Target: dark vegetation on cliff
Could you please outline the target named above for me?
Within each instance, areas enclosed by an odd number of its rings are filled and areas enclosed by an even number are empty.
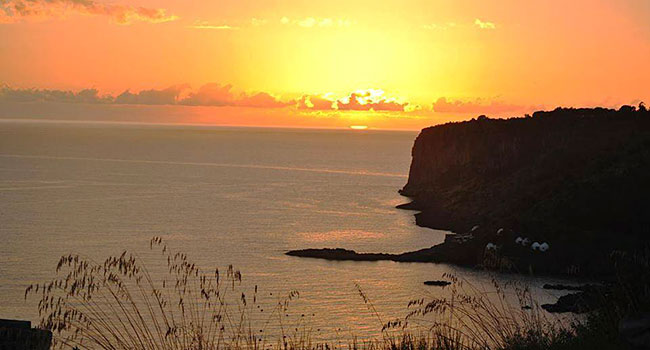
[[[515,236],[529,237],[531,241],[548,242],[551,248],[539,264],[554,272],[598,273],[606,261],[602,256],[616,249],[627,250],[646,244],[650,237],[650,113],[642,103],[639,107],[624,106],[617,110],[600,108],[588,109],[560,108],[547,112],[536,112],[531,116],[507,119],[490,119],[483,116],[470,121],[445,124],[424,129],[416,139],[412,152],[413,157],[408,182],[400,193],[413,199],[413,203],[401,207],[422,211],[416,215],[417,225],[466,233],[475,225],[492,232],[503,226],[512,233],[501,239],[513,240]]]

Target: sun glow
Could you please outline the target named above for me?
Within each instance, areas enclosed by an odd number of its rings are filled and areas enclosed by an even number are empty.
[[[53,118],[68,118],[82,108],[120,115],[131,113],[134,120],[195,122],[195,114],[207,123],[281,126],[348,127],[352,124],[372,124],[372,128],[419,129],[434,124],[471,118],[483,114],[493,117],[515,116],[558,106],[618,105],[650,100],[646,82],[650,79],[650,35],[644,16],[650,9],[647,0],[596,1],[579,0],[568,5],[539,0],[520,2],[509,0],[476,1],[412,0],[303,2],[297,0],[256,2],[222,1],[191,3],[168,0],[140,0],[136,6],[125,0],[0,0],[0,34],[4,50],[0,50],[0,67],[12,67],[0,73],[0,117],[28,113],[22,103],[29,101],[34,116],[46,113]],[[144,118],[136,109],[150,109],[155,116]]]
[[[366,125],[353,125],[349,126],[350,129],[357,130],[364,130],[368,129],[368,126]]]
[[[357,90],[352,93],[356,98],[357,102],[362,105],[370,104],[374,103],[378,103],[382,101],[387,102],[397,102],[396,98],[386,96],[384,91],[380,89],[364,89],[360,90]],[[351,94],[340,99],[345,103],[349,103]]]

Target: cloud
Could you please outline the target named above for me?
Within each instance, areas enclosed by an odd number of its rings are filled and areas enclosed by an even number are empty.
[[[251,21],[251,25],[255,27],[257,27],[265,25],[268,23],[268,20],[264,19],[252,18]]]
[[[317,20],[312,17],[310,17],[300,20],[297,21],[298,25],[302,27],[312,27],[316,25],[317,24]]]
[[[115,97],[114,102],[116,104],[131,104],[154,105],[167,105],[176,104],[179,96],[183,90],[189,87],[188,85],[176,85],[178,86],[173,86],[166,89],[158,90],[153,89],[147,90],[143,90],[135,94],[127,90]]]
[[[290,103],[280,101],[271,95],[265,92],[260,92],[250,95],[242,94],[240,98],[234,105],[245,107],[266,108],[279,108],[284,107],[289,105]]]
[[[464,23],[449,22],[444,23],[428,23],[421,26],[421,28],[428,30],[435,31],[444,31],[463,28],[466,28],[472,24],[462,22]],[[483,21],[478,18],[474,20],[473,25],[481,29],[487,30],[496,29],[496,24],[492,22],[487,21]]]
[[[486,21],[484,22],[477,18],[474,22],[475,26],[479,27],[481,29],[494,29],[496,28],[496,24],[492,22]]]
[[[68,90],[26,89],[15,89],[8,86],[0,86],[0,102],[45,102],[97,104],[142,105],[221,106],[259,108],[272,109],[292,106],[297,109],[319,111],[389,111],[410,112],[418,106],[399,101],[395,98],[386,96],[384,91],[379,89],[358,90],[338,99],[333,97],[331,93],[306,95],[296,99],[284,101],[266,92],[236,92],[231,84],[208,83],[195,90],[191,90],[188,84],[176,85],[163,89],[147,89],[136,92],[132,92],[128,89],[117,95],[101,95],[97,89],[85,89],[77,92]]]
[[[193,25],[189,26],[190,28],[197,29],[203,29],[224,30],[236,30],[240,28],[238,27],[222,24],[210,24],[209,22],[205,21],[195,21]]]
[[[290,19],[287,17],[282,17],[279,22],[284,25],[294,25],[305,28],[324,27],[350,27],[354,22],[350,20],[346,19],[321,18],[309,17],[298,19]]]
[[[265,92],[249,93],[233,93],[231,85],[221,85],[214,83],[202,85],[197,91],[187,93],[185,97],[181,96],[190,87],[186,85],[177,85],[164,89],[151,89],[133,93],[127,90],[116,96],[106,95],[100,96],[97,89],[85,89],[78,92],[63,90],[31,89],[13,89],[7,86],[0,88],[0,102],[48,102],[71,103],[99,104],[142,105],[179,105],[202,106],[230,106],[260,108],[282,108],[296,102],[284,102]]]
[[[512,112],[519,112],[535,108],[494,101],[490,101],[489,103],[485,103],[480,99],[473,101],[448,100],[444,97],[440,97],[432,105],[433,111],[439,113],[465,113],[494,114]]]
[[[0,88],[0,102],[53,102],[76,103],[112,103],[112,96],[100,96],[98,90],[93,88],[81,90],[77,92],[66,90],[29,89],[13,89],[7,86]]]
[[[191,25],[187,27],[191,28],[196,29],[221,30],[236,30],[249,28],[253,27],[260,27],[264,26],[268,24],[268,20],[264,19],[256,18],[251,18],[250,22],[239,21],[234,24],[232,23],[217,22],[217,23],[207,21],[197,20]]]
[[[216,83],[204,84],[197,92],[191,93],[185,98],[177,102],[183,105],[221,106],[235,106],[244,107],[267,108],[278,108],[287,106],[289,103],[279,101],[279,100],[267,93],[261,92],[250,94],[243,93],[239,94],[235,94],[232,90],[232,85],[220,85]]]
[[[371,89],[366,90],[360,90],[350,94],[348,97],[341,99],[337,101],[337,109],[342,110],[347,110],[366,111],[370,110],[377,111],[404,111],[408,104],[409,103],[398,103],[395,99],[386,97],[383,90]]]
[[[454,22],[449,22],[441,24],[436,23],[432,23],[423,25],[422,28],[428,30],[445,30],[458,27],[456,26],[458,25]]]
[[[323,110],[330,110],[335,109],[334,100],[329,99],[325,96],[319,95],[303,95],[298,101],[297,107],[300,109]]]
[[[326,110],[357,111],[405,111],[409,103],[399,103],[396,99],[386,97],[383,90],[375,89],[369,89],[365,90],[359,90],[339,99],[330,98],[330,94],[320,95],[305,95],[297,100],[297,109],[317,110],[321,111]]]
[[[232,105],[235,98],[233,93],[231,91],[233,85],[226,85],[222,86],[215,83],[204,84],[197,92],[191,93],[185,98],[178,103],[185,105],[196,105],[219,106],[225,106]]]
[[[109,4],[105,4],[94,0],[0,0],[0,23],[12,23],[24,20],[45,20],[51,18],[63,17],[67,13],[74,12],[89,15],[107,16],[114,22],[120,24],[128,24],[139,21],[143,22],[158,23],[166,22],[175,20],[179,17],[167,13],[166,9],[151,8],[136,6]]]
[[[403,111],[405,105],[400,104],[396,102],[381,101],[377,102],[363,103],[361,99],[365,96],[353,93],[349,97],[347,102],[341,101],[337,101],[337,106],[339,110],[364,110],[387,111]]]

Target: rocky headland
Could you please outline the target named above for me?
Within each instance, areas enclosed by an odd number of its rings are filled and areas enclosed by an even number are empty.
[[[524,272],[583,275],[602,275],[611,264],[607,258],[612,251],[632,249],[647,244],[650,230],[650,113],[642,104],[638,107],[624,106],[618,110],[601,108],[585,109],[559,108],[552,111],[541,111],[524,117],[505,119],[492,119],[482,116],[468,121],[445,124],[423,129],[414,142],[408,182],[399,192],[413,201],[398,207],[418,211],[415,222],[421,226],[452,231],[441,245],[402,254],[383,254],[361,253],[343,249],[308,249],[288,252],[289,255],[337,260],[377,260],[443,262],[469,266],[480,266]]]

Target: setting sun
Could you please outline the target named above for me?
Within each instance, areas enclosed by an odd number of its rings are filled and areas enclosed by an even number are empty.
[[[368,126],[364,125],[352,125],[351,124],[350,129],[357,130],[364,130],[368,129]]]

